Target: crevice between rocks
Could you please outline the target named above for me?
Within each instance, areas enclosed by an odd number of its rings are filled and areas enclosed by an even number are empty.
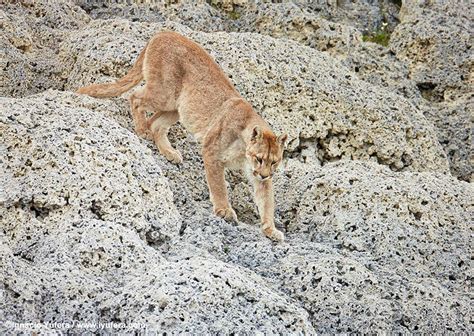
[[[329,163],[336,162],[345,158],[353,160],[353,154],[347,154],[343,150],[343,155],[332,155],[327,148],[328,145],[333,138],[340,138],[341,143],[347,143],[347,136],[351,133],[336,133],[329,130],[326,137],[316,137],[318,136],[305,137],[300,134],[298,138],[299,142],[298,146],[291,150],[287,149],[284,153],[284,158],[297,159],[303,163],[307,163],[312,160],[317,160],[322,167]],[[401,171],[412,164],[412,159],[405,152],[400,158],[403,166],[398,166],[386,159],[379,157],[376,152],[368,155],[368,158],[375,161],[379,164],[389,167],[393,172]],[[359,147],[348,146],[355,151],[361,148]],[[368,142],[362,146],[367,147],[373,145]],[[344,139],[339,136],[343,135]]]

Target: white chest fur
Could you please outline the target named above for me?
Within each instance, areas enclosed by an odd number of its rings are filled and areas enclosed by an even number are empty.
[[[226,168],[233,169],[243,169],[246,163],[245,152],[245,144],[242,140],[238,139],[231,144],[224,152],[221,157],[222,162],[224,162]]]

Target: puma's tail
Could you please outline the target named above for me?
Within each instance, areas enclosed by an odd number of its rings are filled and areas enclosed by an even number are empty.
[[[99,98],[116,97],[129,90],[140,83],[143,78],[143,72],[142,70],[147,46],[141,51],[137,60],[130,71],[123,77],[112,83],[98,84],[94,84],[80,88],[75,92],[82,94],[86,94],[90,96]]]

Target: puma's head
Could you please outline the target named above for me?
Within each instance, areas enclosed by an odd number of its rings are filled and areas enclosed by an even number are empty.
[[[282,160],[284,145],[287,139],[287,135],[283,134],[278,137],[274,135],[271,131],[263,130],[258,126],[254,126],[252,133],[251,140],[246,149],[246,156],[252,170],[253,175],[260,180],[271,179],[276,169]]]

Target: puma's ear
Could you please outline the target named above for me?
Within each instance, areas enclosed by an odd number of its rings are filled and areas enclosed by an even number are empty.
[[[262,136],[262,134],[261,130],[259,126],[256,126],[253,128],[251,140],[254,141],[260,140]]]
[[[287,134],[283,134],[278,137],[278,141],[280,142],[281,146],[284,146],[286,142],[288,137]]]

